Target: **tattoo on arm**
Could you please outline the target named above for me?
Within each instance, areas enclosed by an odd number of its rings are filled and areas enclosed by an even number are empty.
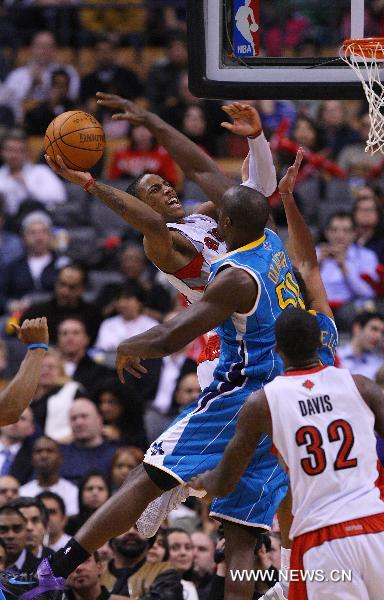
[[[90,187],[90,191],[117,214],[123,218],[126,222],[152,240],[156,239],[169,242],[170,236],[167,228],[162,217],[144,202],[133,196],[123,191],[102,183],[97,182]]]
[[[95,189],[95,195],[105,204],[114,211],[124,218],[125,218],[127,211],[127,202],[130,197],[129,195],[103,183],[97,182],[91,187]]]

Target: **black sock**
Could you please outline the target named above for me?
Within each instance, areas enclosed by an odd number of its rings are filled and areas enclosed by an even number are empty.
[[[66,579],[78,566],[90,557],[90,553],[83,548],[74,538],[71,538],[65,547],[56,552],[49,560],[53,573],[57,577],[62,577]]]

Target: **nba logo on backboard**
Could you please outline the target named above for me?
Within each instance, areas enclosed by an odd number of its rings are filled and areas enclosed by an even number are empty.
[[[250,57],[259,55],[259,40],[260,36],[259,31],[259,0],[234,0],[234,55],[240,57]]]

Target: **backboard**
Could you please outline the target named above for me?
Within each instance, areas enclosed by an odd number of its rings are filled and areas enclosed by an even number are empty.
[[[339,57],[339,49],[344,39],[384,35],[384,3],[376,0],[188,0],[189,78],[189,85],[192,93],[199,97],[226,99],[355,99],[364,97],[362,87],[355,74]]]

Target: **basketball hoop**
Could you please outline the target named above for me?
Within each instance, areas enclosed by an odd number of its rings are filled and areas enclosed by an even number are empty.
[[[380,74],[384,61],[384,38],[363,38],[361,39],[351,39],[345,40],[340,49],[340,58],[352,68],[361,82],[369,105],[369,114],[371,125],[366,145],[365,151],[373,155],[379,151],[384,154],[384,115],[381,111],[384,106],[384,86],[381,80]]]

